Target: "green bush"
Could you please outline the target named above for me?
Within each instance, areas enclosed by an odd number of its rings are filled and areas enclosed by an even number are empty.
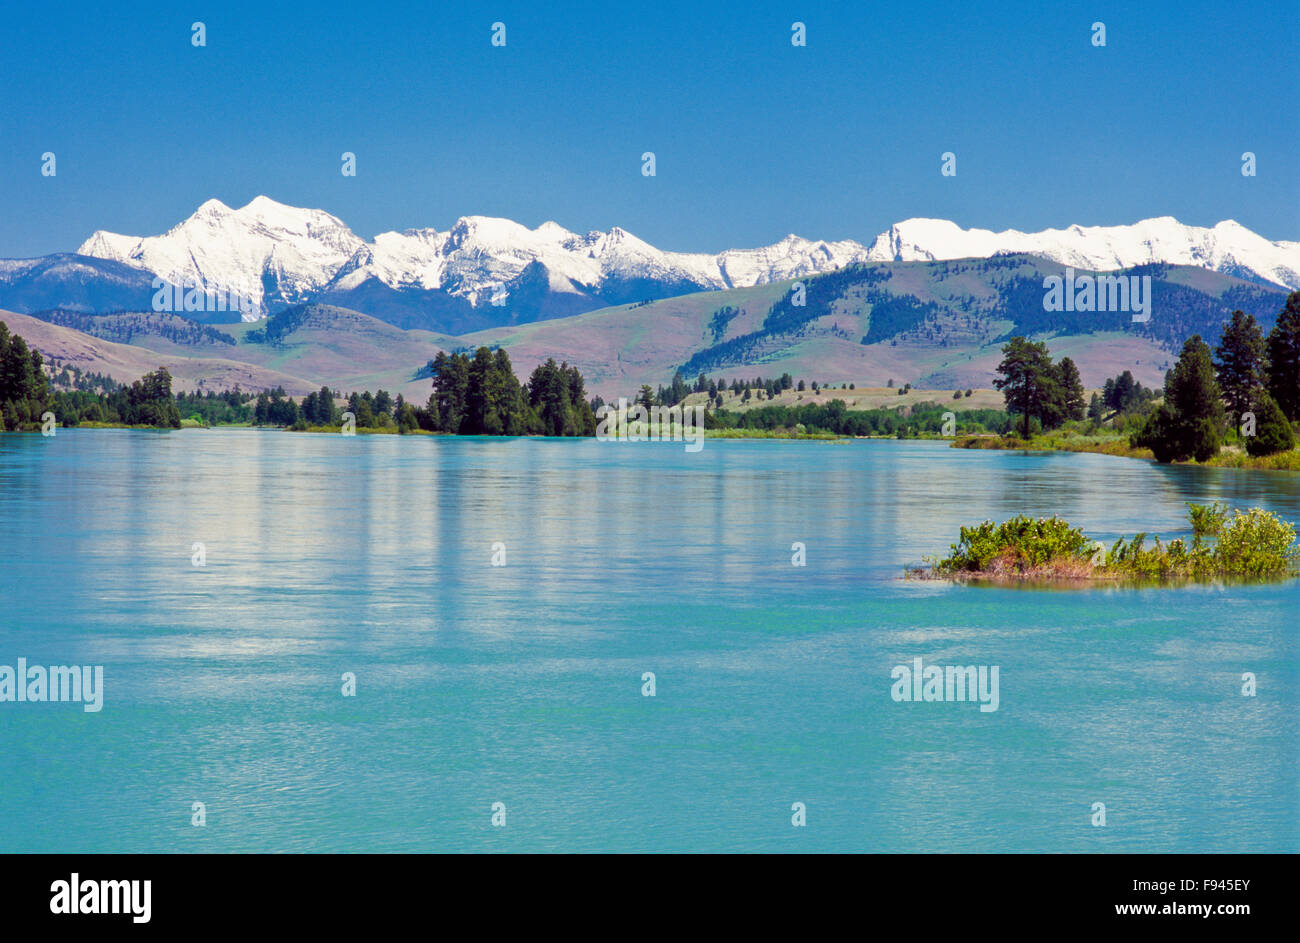
[[[974,571],[984,570],[998,557],[1022,566],[1038,566],[1063,557],[1087,558],[1093,545],[1083,532],[1059,518],[1036,519],[1021,515],[1000,524],[987,520],[972,527],[961,527],[959,543],[951,546],[951,555],[940,564],[947,571],[963,570]]]
[[[1272,455],[1281,452],[1289,451],[1295,447],[1294,430],[1277,403],[1272,397],[1265,393],[1260,398],[1257,408],[1255,436],[1246,436],[1246,451],[1253,457]]]
[[[1155,580],[1273,577],[1300,573],[1300,551],[1295,550],[1296,528],[1261,508],[1231,511],[1222,502],[1205,505],[1187,504],[1193,537],[1191,545],[1178,538],[1165,545],[1157,536],[1149,548],[1145,532],[1116,540],[1102,561],[1096,562],[1098,544],[1060,518],[1035,519],[1021,515],[1000,524],[988,520],[960,530],[960,541],[950,547],[949,557],[932,561],[934,571],[939,574],[986,573],[1001,575],[1047,569],[1064,578]]]
[[[1296,536],[1295,527],[1258,507],[1245,512],[1238,510],[1221,528],[1213,551],[1216,568],[1221,574],[1245,577],[1262,577],[1286,571],[1296,564],[1296,556],[1292,548]]]

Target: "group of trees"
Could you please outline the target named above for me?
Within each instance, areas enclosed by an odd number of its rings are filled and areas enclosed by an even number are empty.
[[[51,397],[50,408],[60,426],[74,426],[88,422],[151,426],[161,428],[180,428],[181,416],[176,397],[172,393],[172,378],[167,368],[159,368],[127,386],[117,386],[111,392],[99,393],[86,390],[56,391]]]
[[[205,425],[245,424],[252,421],[254,394],[243,392],[237,384],[232,390],[226,390],[176,394],[177,405],[183,419],[193,419]]]
[[[425,421],[432,430],[454,434],[502,435],[594,436],[596,423],[592,404],[586,401],[584,380],[577,368],[549,359],[535,369],[526,384],[519,383],[505,349],[492,350],[480,346],[472,358],[467,353],[439,353],[429,365],[433,378],[433,391],[425,411]]]
[[[930,402],[918,403],[909,410],[896,407],[891,409],[849,409],[844,400],[834,399],[828,403],[794,406],[766,405],[743,412],[716,410],[706,414],[706,428],[733,428],[767,430],[789,430],[812,433],[821,432],[852,436],[890,436],[905,438],[925,434],[943,434],[947,416],[953,415],[949,407]],[[1009,431],[1012,417],[1000,410],[988,409],[963,410],[955,429],[958,434]]]
[[[1198,334],[1186,341],[1177,363],[1166,375],[1163,402],[1150,414],[1145,425],[1132,439],[1133,445],[1149,447],[1161,462],[1192,459],[1203,462],[1217,454],[1229,427],[1238,429],[1249,454],[1257,457],[1295,448],[1294,422],[1300,419],[1300,292],[1291,293],[1267,338],[1255,318],[1238,310],[1224,327],[1219,345],[1212,351]]]
[[[404,433],[421,429],[432,429],[426,413],[406,402],[400,394],[395,397],[383,389],[373,394],[369,391],[349,394],[341,408],[337,402],[342,396],[324,385],[320,390],[310,393],[297,402],[281,387],[258,394],[250,416],[255,425],[272,425],[304,430],[314,427],[334,427],[342,425],[345,411],[351,413],[356,427],[368,429],[395,429]]]
[[[998,366],[999,377],[995,379],[994,386],[1003,392],[1008,412],[1018,416],[1023,437],[1028,438],[1032,430],[1032,421],[1036,419],[1043,430],[1057,428],[1066,421],[1083,419],[1085,412],[1084,391],[1076,365],[1068,356],[1054,363],[1045,344],[1032,342],[1023,337],[1013,337],[1003,348],[1004,359]]]
[[[253,422],[257,425],[293,426],[302,420],[302,410],[299,404],[289,396],[281,386],[269,391],[263,391],[257,396],[253,414]]]
[[[0,431],[21,429],[39,424],[41,415],[48,409],[52,396],[42,357],[38,351],[30,349],[21,336],[11,335],[6,324],[0,321]]]
[[[776,378],[755,377],[751,379],[733,378],[709,378],[702,371],[693,383],[689,383],[678,369],[669,385],[655,388],[643,384],[634,399],[646,408],[677,405],[694,393],[706,394],[710,408],[721,407],[728,392],[741,398],[747,404],[752,398],[772,400],[783,392],[793,390],[800,392],[810,389],[815,392],[831,389],[831,385],[814,381],[796,380],[787,372]],[[841,383],[839,389],[856,389],[855,383]],[[604,400],[596,400],[595,406],[602,404]]]
[[[1117,376],[1106,380],[1100,395],[1094,393],[1089,403],[1088,418],[1098,422],[1104,420],[1106,410],[1111,410],[1113,414],[1126,414],[1143,411],[1160,395],[1157,391],[1145,387],[1135,379],[1131,371],[1127,369]]]
[[[1127,370],[1106,384],[1100,396],[1094,395],[1087,414],[1095,422],[1102,421],[1106,408],[1119,415],[1130,415],[1137,430],[1131,435],[1132,446],[1150,448],[1159,461],[1207,460],[1217,454],[1232,428],[1237,430],[1251,456],[1266,455],[1295,448],[1294,423],[1300,419],[1300,292],[1291,293],[1267,338],[1255,317],[1236,310],[1223,329],[1220,342],[1214,350],[1197,334],[1186,340],[1176,363],[1166,374],[1161,401],[1155,406],[1156,392],[1142,387]],[[1019,417],[1020,432],[1027,438],[1034,419],[1046,430],[1083,417],[1083,390],[1076,367],[1067,357],[1054,364],[1045,345],[1014,336],[1005,346],[995,386],[1003,391],[1009,411]]]
[[[691,393],[705,393],[711,406],[716,401],[719,406],[728,391],[743,398],[747,401],[761,390],[769,400],[782,392],[796,387],[794,378],[787,372],[776,378],[728,379],[722,378],[709,378],[702,371],[693,383],[686,382],[681,370],[677,370],[668,386],[659,386],[657,391],[647,385],[642,387],[635,399],[648,409],[653,405],[666,406],[678,405]],[[804,381],[799,381],[797,389],[802,391],[807,387]]]

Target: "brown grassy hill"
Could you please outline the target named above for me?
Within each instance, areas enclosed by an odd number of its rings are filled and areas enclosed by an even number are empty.
[[[0,310],[0,318],[13,333],[21,336],[53,366],[74,366],[85,372],[106,374],[123,383],[129,383],[160,367],[166,367],[173,376],[175,391],[227,390],[237,385],[246,390],[258,390],[282,386],[292,394],[304,394],[318,387],[300,377],[235,359],[187,356],[176,353],[160,353],[141,346],[124,344],[102,339],[71,328],[55,325],[26,315]]]

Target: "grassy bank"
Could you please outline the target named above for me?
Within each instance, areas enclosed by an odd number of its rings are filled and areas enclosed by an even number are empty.
[[[1027,440],[1012,436],[959,436],[952,442],[953,448],[1004,450],[1087,452],[1155,461],[1154,453],[1150,449],[1132,447],[1126,435],[1087,435],[1051,433],[1032,437]],[[1281,452],[1266,456],[1253,457],[1237,446],[1225,446],[1217,455],[1205,462],[1188,461],[1170,463],[1208,467],[1257,470],[1300,471],[1300,450]]]

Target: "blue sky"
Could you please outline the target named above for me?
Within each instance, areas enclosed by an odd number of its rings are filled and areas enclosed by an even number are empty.
[[[204,1],[183,5],[11,4],[0,37],[4,110],[0,117],[0,257],[73,250],[94,228],[148,235],[168,229],[210,196],[237,207],[261,192],[286,203],[327,209],[363,236],[420,225],[446,229],[461,215],[504,215],[533,226],[551,218],[575,232],[619,225],[663,248],[702,251],[770,243],[790,231],[812,238],[868,240],[893,221],[931,215],[992,229],[1123,223],[1161,214],[1202,226],[1230,217],[1272,239],[1300,239],[1300,78],[1295,59],[1300,3],[1146,3],[616,3],[226,4]],[[807,47],[791,46],[791,22],[807,23]],[[957,154],[957,177],[940,176],[940,154]],[[192,47],[190,24],[206,23],[207,48]],[[41,154],[57,154],[57,177],[41,177]],[[1257,154],[1258,176],[1241,176],[1242,152]],[[357,154],[357,177],[339,173],[343,151]],[[1092,22],[1106,23],[1107,47],[1090,44]],[[658,176],[642,177],[640,157],[655,151]],[[494,21],[506,23],[506,47],[489,44]]]

